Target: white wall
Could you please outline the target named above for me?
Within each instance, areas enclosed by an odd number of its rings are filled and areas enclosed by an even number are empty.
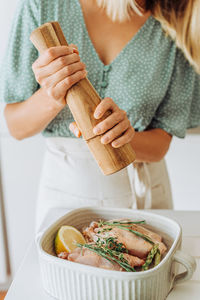
[[[188,134],[185,139],[172,138],[173,140],[169,151],[166,157],[171,182],[174,201],[175,209],[180,210],[200,210],[200,131],[199,134]]]
[[[16,141],[9,135],[3,115],[3,109],[4,105],[0,102],[0,143],[1,163],[0,167],[2,172],[3,190],[3,194],[6,216],[8,239],[12,273],[15,273],[30,243],[33,240],[34,234],[35,201],[37,197],[37,191],[41,169],[44,147],[44,141],[40,135],[20,142]],[[2,29],[0,32],[1,45],[0,50],[0,62],[2,61],[9,35],[10,27],[16,6],[17,0],[2,0],[0,3],[0,26]]]
[[[3,285],[7,282],[9,274],[8,274],[9,272],[7,266],[7,261],[6,257],[7,251],[6,252],[5,230],[4,215],[4,211],[2,197],[1,172],[0,174],[0,264],[1,268],[0,273],[0,292],[1,290],[1,285]]]
[[[28,246],[34,235],[34,223],[35,203],[37,195],[37,190],[42,161],[44,150],[44,142],[41,136],[38,136],[19,142],[10,137],[7,131],[2,112],[4,108],[0,107],[1,112],[0,117],[0,143],[2,159],[2,166],[4,193],[4,197],[6,212],[10,253],[12,270],[15,273],[23,256],[26,251]],[[167,160],[173,191],[175,206],[176,209],[193,210],[200,209],[200,134],[198,135],[188,135],[186,140],[174,139],[170,150],[167,156]],[[9,33],[9,29],[13,14],[16,4],[16,0],[2,0],[0,3],[0,28],[3,28],[0,32],[1,47],[0,48],[0,60],[2,59]]]
[[[24,255],[29,244],[33,240],[34,234],[34,229],[35,207],[39,178],[41,170],[44,146],[44,142],[41,136],[39,136],[19,142],[8,136],[0,137],[1,163],[3,194],[3,198],[5,206],[9,247],[11,263],[11,268],[14,274],[18,267],[20,262]]]
[[[9,32],[12,21],[13,15],[15,11],[17,5],[17,1],[19,0],[5,0],[7,1],[1,0],[0,3],[0,23],[2,27],[1,27],[2,29],[0,33],[1,38],[0,57],[1,58],[6,48],[6,46],[8,39]]]

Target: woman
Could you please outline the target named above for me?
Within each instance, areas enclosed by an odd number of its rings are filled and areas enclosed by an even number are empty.
[[[166,167],[163,159],[169,147],[173,135],[184,138],[186,129],[199,125],[200,99],[200,78],[171,39],[163,31],[160,24],[153,16],[163,20],[162,10],[177,13],[177,18],[183,16],[188,9],[187,5],[178,7],[170,1],[96,0],[61,0],[53,1],[43,0],[22,1],[18,10],[11,34],[2,82],[2,97],[7,103],[5,114],[9,130],[13,136],[19,140],[33,135],[42,131],[46,138],[47,148],[43,169],[38,200],[37,219],[37,229],[50,208],[62,206],[70,209],[86,205],[121,207],[156,208],[172,208],[172,202],[169,182]],[[101,143],[111,143],[113,147],[119,147],[126,143],[130,142],[135,150],[137,158],[136,164],[108,177],[102,175],[82,139],[74,139],[69,127],[76,136],[81,136],[65,101],[65,95],[70,87],[86,76],[86,66],[88,73],[88,77],[103,100],[95,110],[94,115],[98,120],[108,109],[112,111],[111,115],[93,129],[96,134],[103,134]],[[32,44],[28,41],[31,31],[42,24],[52,20],[59,21],[67,39],[72,44],[68,47],[54,47],[39,56]],[[195,65],[195,57],[184,41],[179,43],[191,61]],[[181,35],[176,36],[178,42]],[[170,23],[170,18],[164,17]],[[172,5],[165,6],[165,2]]]

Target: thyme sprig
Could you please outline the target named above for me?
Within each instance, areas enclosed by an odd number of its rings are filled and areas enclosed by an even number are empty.
[[[114,221],[110,223],[111,222],[104,221],[100,220],[102,221],[99,221],[99,227],[105,226],[111,226],[111,228],[114,227],[124,230],[126,230],[142,238],[146,241],[154,245],[154,242],[147,236],[139,232],[132,229],[131,228],[131,224],[135,224],[137,223],[135,222],[131,222],[127,221],[127,223],[125,223]],[[100,234],[105,231],[106,228],[101,231],[100,229],[97,233]],[[136,224],[140,224],[138,222],[141,224],[144,224],[145,220],[141,221],[136,222],[138,223]],[[108,231],[110,231],[110,228],[108,227]],[[123,222],[125,222],[124,220]]]
[[[102,227],[104,225],[115,225],[113,224],[118,225],[124,225],[139,224],[146,224],[146,221],[144,220],[132,222],[133,221],[112,221],[112,222],[100,220],[99,222],[99,226]]]
[[[102,240],[99,238],[98,237],[97,244],[101,247],[105,247],[106,249],[110,249],[117,252],[118,254],[118,252],[123,253],[128,253],[128,249],[126,248],[125,247],[123,243],[119,243],[117,242],[117,238],[113,237],[109,237],[107,238],[103,238]]]

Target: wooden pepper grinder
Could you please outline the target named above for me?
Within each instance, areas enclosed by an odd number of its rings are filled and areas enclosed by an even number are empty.
[[[130,144],[127,144],[119,148],[114,148],[109,144],[105,145],[100,142],[101,135],[95,135],[93,132],[93,128],[100,122],[105,119],[105,116],[97,121],[93,115],[97,106],[101,101],[101,99],[92,85],[86,77],[74,85],[68,90],[66,97],[66,101],[79,128],[82,134],[82,135],[99,166],[105,175],[108,175],[116,172],[127,166],[135,160],[135,154]],[[61,28],[58,22],[48,22],[33,31],[30,37],[30,39],[40,53],[51,47],[63,45],[68,45]]]

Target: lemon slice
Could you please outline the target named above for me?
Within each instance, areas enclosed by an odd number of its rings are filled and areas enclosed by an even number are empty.
[[[83,236],[80,231],[78,231],[75,227],[69,226],[62,226],[58,231],[55,240],[55,250],[57,255],[61,253],[62,252],[71,252],[76,248],[77,248],[76,244],[78,243],[83,244],[87,243],[86,242]]]

